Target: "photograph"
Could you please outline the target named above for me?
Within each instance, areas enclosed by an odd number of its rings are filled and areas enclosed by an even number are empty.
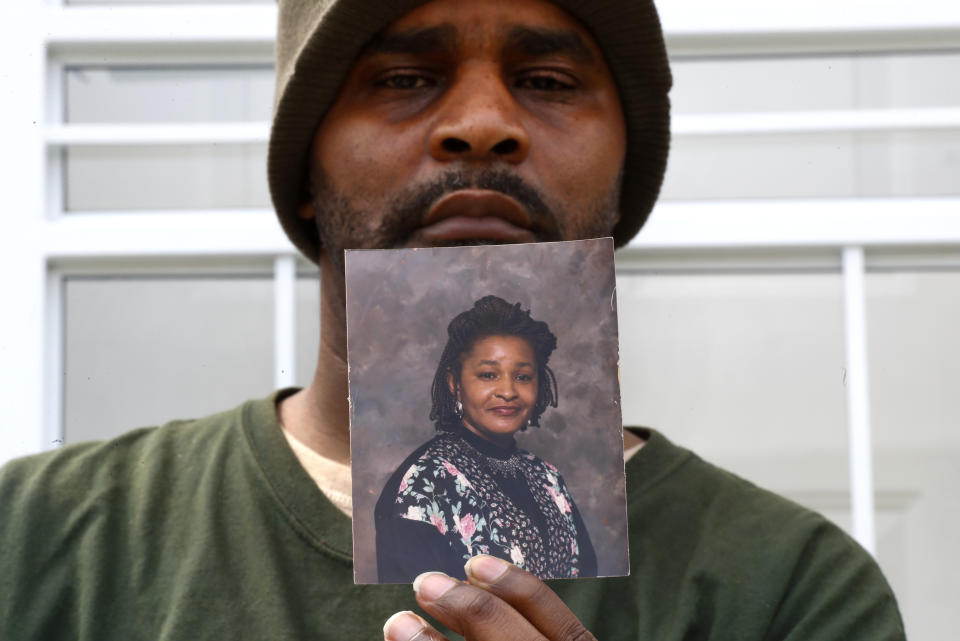
[[[628,574],[623,442],[618,375],[619,354],[612,238],[531,245],[352,251],[346,253],[347,321],[356,583],[408,583],[429,569],[464,578],[464,562],[479,554],[501,557],[541,578],[616,576]]]

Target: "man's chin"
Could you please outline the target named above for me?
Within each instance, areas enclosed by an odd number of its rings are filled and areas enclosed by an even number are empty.
[[[411,244],[405,244],[404,247],[411,248],[450,247],[466,247],[490,245],[518,244],[512,241],[507,241],[500,239],[466,238],[466,239],[437,240],[428,242],[424,241]]]
[[[524,233],[507,236],[500,235],[488,237],[483,235],[474,236],[465,234],[461,235],[440,236],[432,233],[422,233],[418,230],[401,241],[392,245],[393,248],[420,248],[443,247],[467,247],[487,245],[507,245],[557,241],[561,239],[558,234],[553,234],[524,230]]]
[[[562,239],[554,237],[547,238],[542,234],[538,234],[528,239],[519,239],[513,240],[498,238],[439,238],[424,237],[418,231],[403,237],[395,237],[391,239],[381,238],[375,242],[359,243],[355,242],[347,249],[421,249],[439,247],[472,247],[490,245],[500,245],[521,244],[533,242],[549,242]],[[339,260],[330,255],[332,263],[340,273],[344,274],[344,265],[342,257],[342,250],[340,250]]]

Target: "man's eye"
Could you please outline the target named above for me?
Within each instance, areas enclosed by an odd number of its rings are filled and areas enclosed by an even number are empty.
[[[539,74],[535,75],[529,75],[520,77],[516,82],[517,88],[530,89],[536,91],[567,91],[575,88],[575,84],[568,79],[552,74]]]
[[[422,74],[412,73],[395,73],[377,80],[377,85],[388,89],[407,90],[421,89],[434,86],[435,82],[430,78]]]

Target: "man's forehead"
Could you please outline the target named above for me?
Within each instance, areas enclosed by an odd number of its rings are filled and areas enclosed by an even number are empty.
[[[530,56],[544,56],[552,54],[565,54],[583,62],[589,62],[595,59],[594,53],[584,39],[577,31],[566,29],[538,28],[520,24],[506,25],[498,32],[478,33],[474,30],[461,30],[455,25],[446,23],[432,27],[397,29],[389,29],[376,35],[364,48],[360,55],[374,55],[382,53],[423,54],[434,52],[451,52],[460,49],[470,38],[494,41],[501,50],[520,53]]]
[[[374,36],[364,48],[361,55],[373,55],[379,53],[399,53],[420,54],[432,52],[454,52],[470,43],[533,56],[565,54],[584,62],[592,61],[596,56],[594,51],[598,50],[589,33],[571,16],[557,6],[543,0],[515,0],[510,4],[494,0],[472,0],[468,3],[457,0],[434,0],[403,16]]]

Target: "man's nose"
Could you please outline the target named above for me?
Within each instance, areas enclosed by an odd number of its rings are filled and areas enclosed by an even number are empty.
[[[442,161],[487,161],[496,160],[517,164],[526,159],[530,145],[530,139],[521,119],[521,108],[497,69],[490,69],[481,67],[462,72],[446,92],[440,105],[440,111],[429,140],[430,153],[436,159]]]

